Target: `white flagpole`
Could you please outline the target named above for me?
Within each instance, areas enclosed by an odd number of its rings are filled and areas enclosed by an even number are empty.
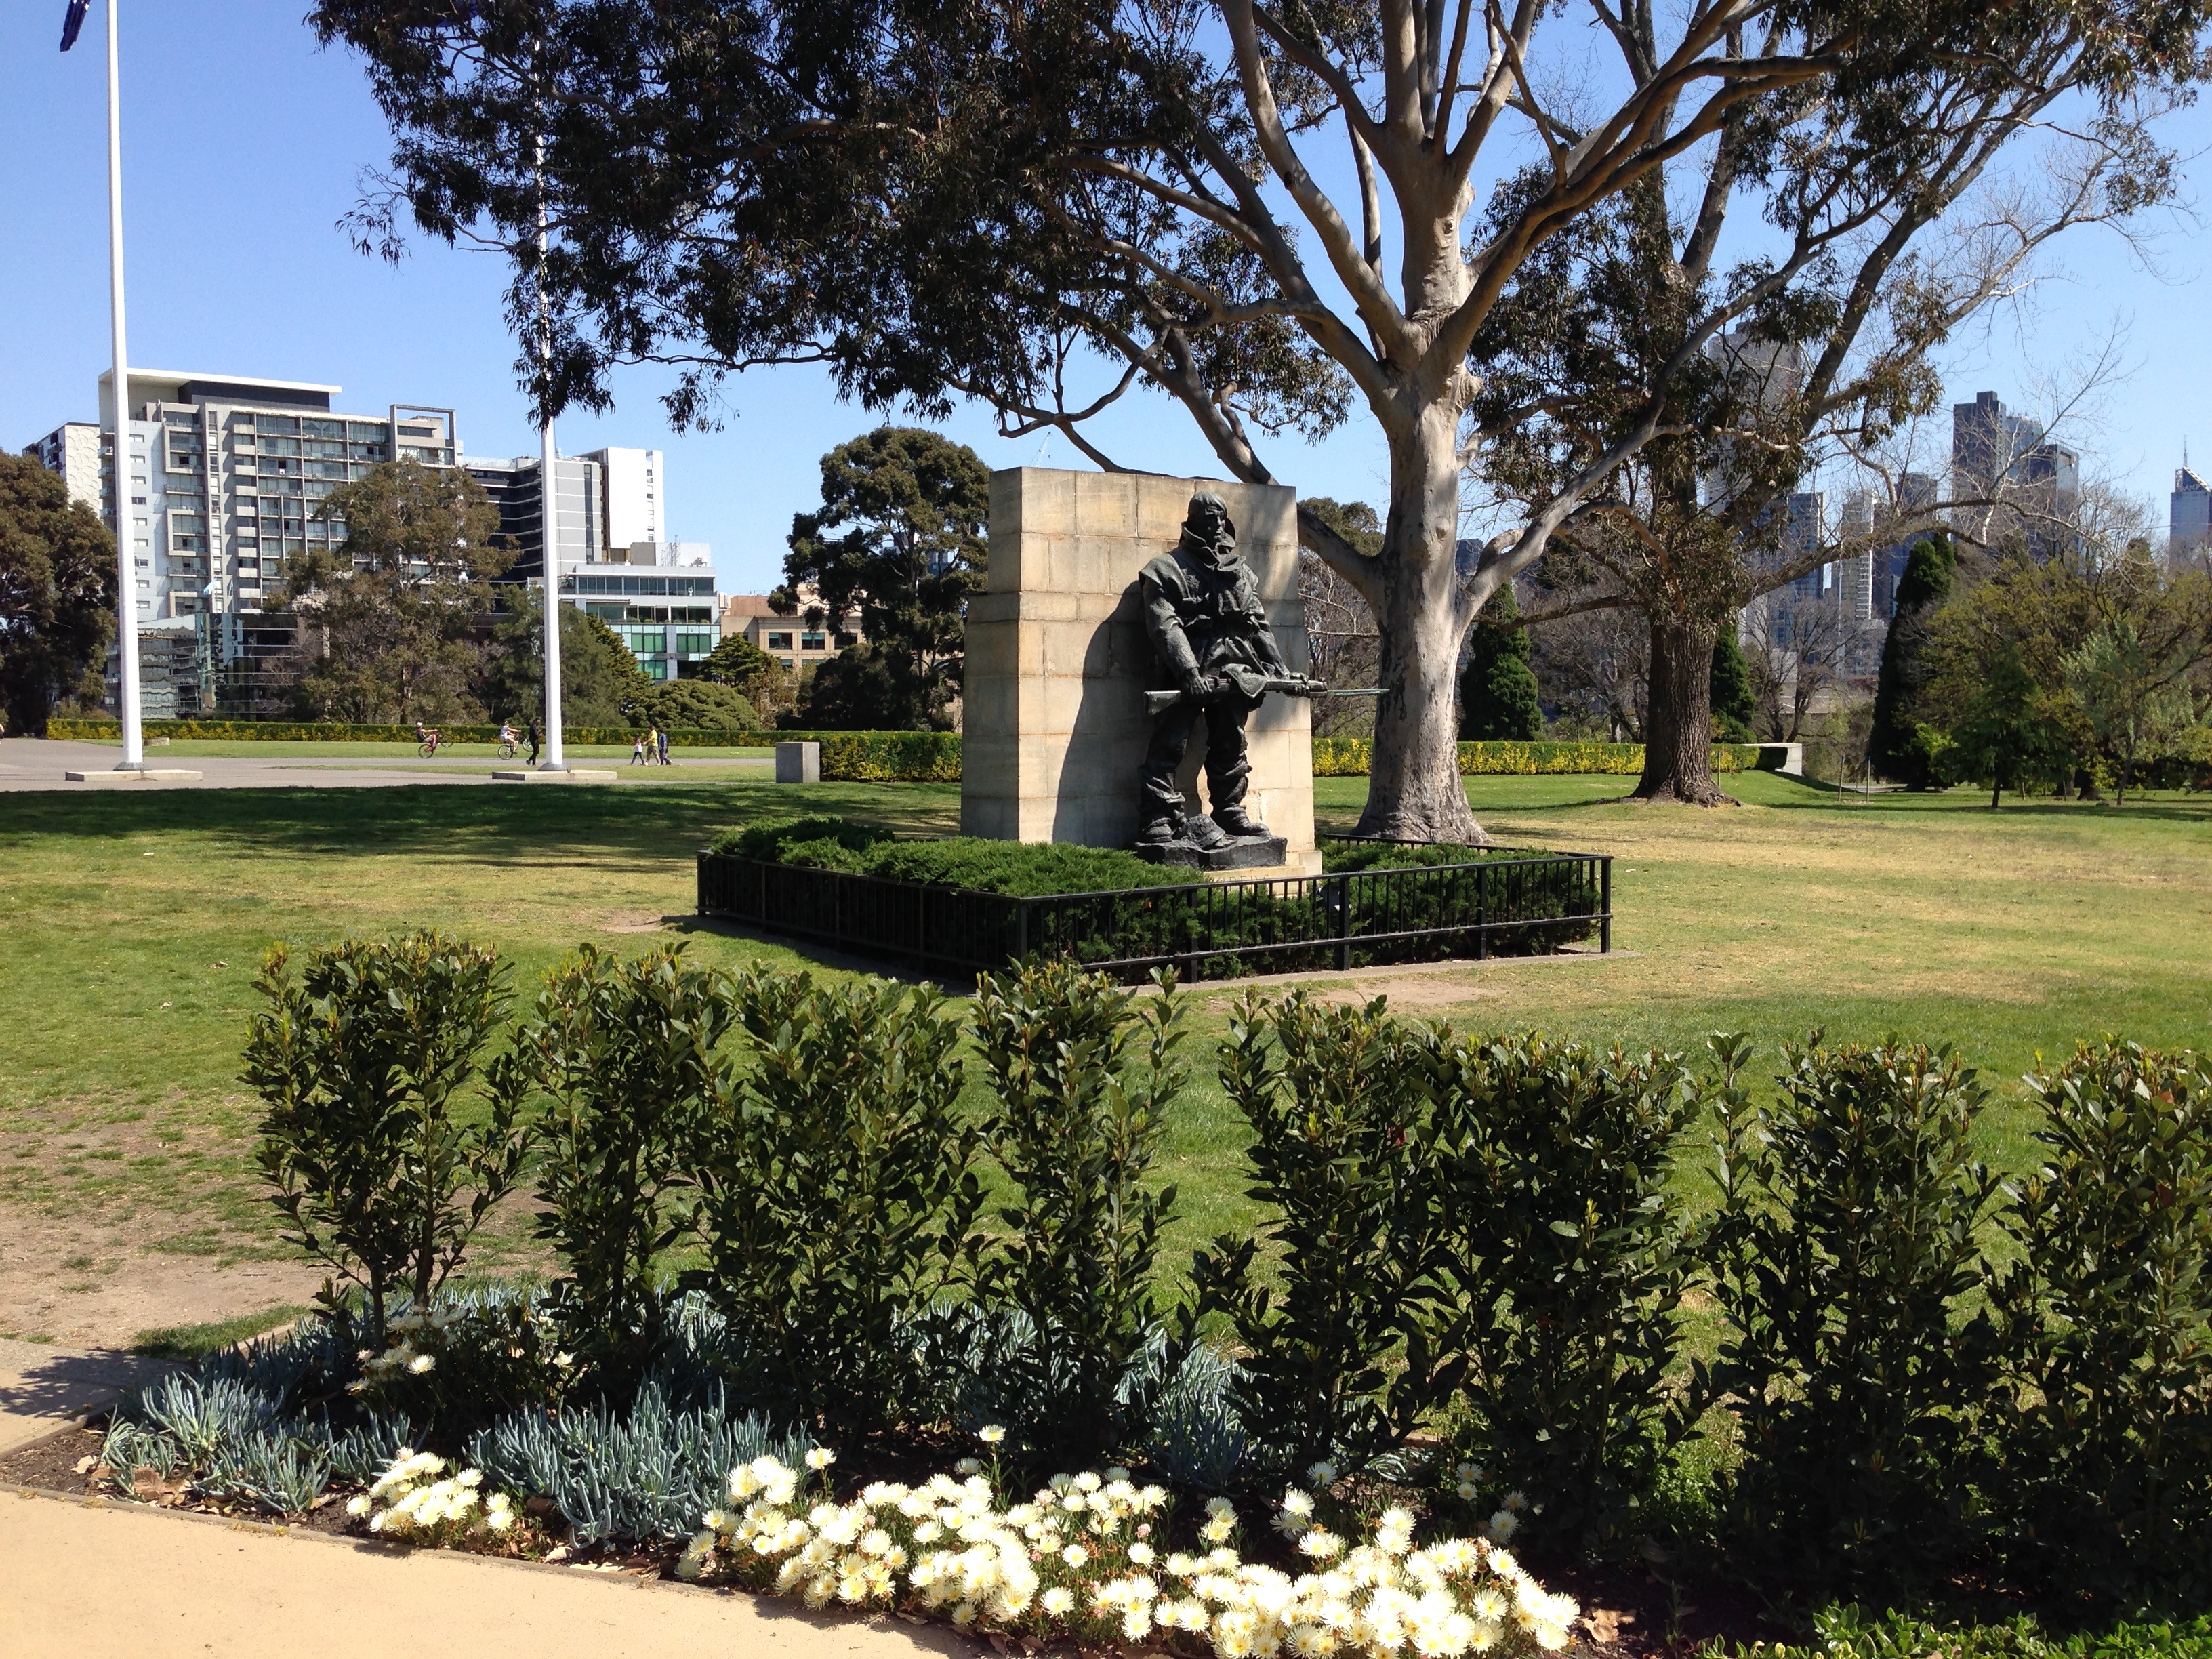
[[[544,577],[543,607],[545,719],[547,746],[540,771],[565,772],[562,707],[560,565],[556,446],[553,422],[548,415],[541,422],[541,559]],[[536,141],[540,183],[538,243],[541,262],[538,281],[541,368],[550,370],[550,322],[544,294],[544,259],[548,242],[547,216],[542,182],[543,137]]]
[[[106,43],[110,241],[114,428],[112,462],[118,581],[117,597],[119,713],[124,752],[118,771],[144,770],[138,652],[133,529],[127,490],[128,434],[130,411],[125,323],[117,0],[106,0]]]

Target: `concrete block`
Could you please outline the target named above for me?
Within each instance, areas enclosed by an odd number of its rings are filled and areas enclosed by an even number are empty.
[[[611,784],[617,781],[619,774],[613,769],[570,769],[557,771],[532,769],[528,769],[495,771],[491,775],[493,782],[529,785],[586,784]]]
[[[775,745],[775,778],[778,784],[813,784],[821,781],[820,757],[822,747],[818,742],[781,742]]]

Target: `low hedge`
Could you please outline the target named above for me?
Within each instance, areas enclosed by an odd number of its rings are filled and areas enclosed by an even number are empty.
[[[1504,740],[1461,743],[1458,746],[1458,770],[1463,775],[1524,775],[1559,774],[1640,775],[1644,766],[1644,745],[1639,744]],[[1370,771],[1371,740],[1318,738],[1313,740],[1313,772],[1316,776],[1365,775]],[[1715,772],[1741,772],[1759,769],[1762,746],[1755,744],[1715,744],[1711,751],[1711,767]]]
[[[711,844],[710,852],[799,867],[830,869],[1017,896],[1115,890],[1148,886],[1186,884],[1195,878],[1191,872],[1151,864],[1127,851],[1054,843],[1025,843],[975,837],[899,840],[887,831],[838,817],[819,816],[752,826],[724,833]]]

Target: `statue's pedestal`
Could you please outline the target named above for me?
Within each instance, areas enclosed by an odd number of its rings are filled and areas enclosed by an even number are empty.
[[[1138,610],[1136,582],[1144,564],[1175,546],[1193,492],[1209,489],[1225,500],[1283,655],[1294,673],[1308,671],[1307,640],[1298,586],[1294,490],[1158,476],[1017,468],[993,474],[988,574],[967,609],[962,750],[962,833],[1000,839],[1129,848],[1139,826],[1139,768],[1152,732],[1142,693],[1161,682]],[[1270,694],[1248,722],[1253,776],[1245,806],[1283,845],[1269,863],[1318,871],[1313,820],[1310,706],[1304,700]],[[1180,784],[1194,813],[1208,805],[1195,779],[1206,745],[1203,723],[1193,731]]]
[[[1211,849],[1182,842],[1163,845],[1140,845],[1133,849],[1138,857],[1164,866],[1187,868],[1208,873],[1282,868],[1290,864],[1286,837],[1276,836],[1235,841]]]

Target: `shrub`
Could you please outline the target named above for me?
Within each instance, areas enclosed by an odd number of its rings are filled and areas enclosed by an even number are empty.
[[[2203,1271],[2212,1235],[2212,1079],[2196,1054],[2161,1054],[2108,1037],[2030,1083],[2042,1098],[2044,1165],[2011,1187],[1999,1223],[2019,1253],[1993,1297],[2006,1328],[2008,1371],[1991,1436],[2002,1468],[1994,1483],[2005,1510],[2021,1521],[2018,1549],[2022,1573],[2118,1594],[2212,1582],[2212,1282]]]
[[[1543,1504],[1543,1539],[1565,1550],[1596,1550],[1640,1528],[1640,1507],[1659,1474],[1679,1346],[1680,1303],[1693,1269],[1674,1164],[1702,1103],[1678,1055],[1606,1054],[1534,1035],[1486,1042],[1454,1041],[1434,1057],[1437,1129],[1449,1224],[1445,1276],[1464,1312],[1465,1390],[1478,1424],[1469,1453],[1504,1486],[1522,1489]]]
[[[1188,884],[1192,872],[1152,865],[1125,851],[1059,843],[1024,843],[975,837],[900,840],[884,830],[833,817],[817,816],[726,831],[710,844],[710,852],[809,867],[841,869],[894,879],[949,885],[1017,896]]]
[[[1635,744],[1613,744],[1589,741],[1462,741],[1458,746],[1458,769],[1462,775],[1521,775],[1562,774],[1639,775],[1643,769],[1643,745]],[[1314,775],[1366,775],[1370,769],[1372,742],[1364,738],[1316,738],[1312,741]],[[1711,767],[1717,773],[1756,769],[1762,754],[1759,745],[1716,744],[1711,753]]]
[[[1196,1304],[1183,1314],[1186,1341],[1201,1316],[1222,1314],[1241,1356],[1234,1400],[1257,1457],[1278,1471],[1337,1458],[1355,1468],[1401,1442],[1457,1382],[1456,1368],[1434,1345],[1443,1237],[1424,1085],[1431,1041],[1386,1017],[1380,998],[1358,1010],[1315,1004],[1298,991],[1271,1005],[1248,993],[1233,1014],[1219,1064],[1224,1094],[1251,1128],[1249,1194],[1267,1218],[1248,1236],[1221,1235],[1193,1259]]]
[[[568,1522],[572,1541],[586,1546],[618,1538],[643,1543],[685,1537],[696,1528],[699,1515],[718,1503],[729,1469],[770,1454],[796,1463],[811,1447],[806,1437],[779,1431],[765,1416],[730,1413],[718,1392],[694,1409],[677,1410],[661,1382],[648,1379],[625,1410],[605,1404],[517,1412],[478,1433],[468,1443],[466,1459],[489,1480],[550,1501]]]
[[[1717,1037],[1720,1205],[1705,1242],[1725,1331],[1713,1366],[1698,1365],[1692,1405],[1724,1396],[1739,1419],[1744,1458],[1727,1495],[1728,1522],[1743,1559],[1813,1593],[1844,1579],[1900,1583],[1946,1570],[1962,1547],[1969,1408],[1985,1391],[1989,1348],[1986,1319],[1965,1320],[1961,1304],[1984,1278],[1976,1238],[1997,1181],[1972,1154],[1973,1127],[1987,1091],[1950,1052],[1901,1043],[1826,1048],[1816,1031],[1803,1048],[1790,1049],[1774,1103],[1754,1107],[1740,1077],[1749,1048],[1743,1037]]]
[[[664,1299],[653,1262],[684,1231],[674,1198],[683,1150],[722,1085],[715,1048],[732,1023],[732,1006],[717,975],[684,962],[680,945],[659,948],[629,962],[587,945],[551,973],[516,1046],[554,1103],[543,1118],[537,1232],[557,1254],[564,1271],[551,1286],[554,1312],[580,1361],[611,1381],[634,1374],[659,1338]]]
[[[372,1346],[382,1347],[386,1297],[397,1285],[425,1304],[462,1259],[473,1231],[519,1176],[527,1139],[517,1119],[525,1079],[508,1059],[495,1063],[489,1073],[483,1121],[465,1125],[460,1112],[483,1048],[504,1009],[503,971],[494,952],[427,933],[380,943],[354,939],[310,951],[303,975],[295,978],[285,947],[270,951],[255,984],[268,1006],[250,1022],[243,1077],[267,1103],[258,1160],[296,1244],[367,1291]],[[338,1304],[334,1279],[321,1293],[326,1309]]]
[[[1004,1356],[994,1380],[1012,1409],[1011,1419],[1031,1450],[1082,1460],[1097,1457],[1139,1437],[1149,1419],[1154,1393],[1146,1363],[1156,1325],[1153,1274],[1161,1228],[1173,1217],[1176,1189],[1147,1184],[1185,1072],[1176,1058],[1182,1013],[1171,975],[1161,980],[1161,996],[1144,1000],[1065,962],[983,978],[974,1006],[975,1038],[994,1096],[982,1120],[982,1141],[1013,1186],[1013,1199],[997,1212],[1005,1227],[983,1281],[986,1298],[1018,1309],[1030,1326],[1029,1340]]]
[[[726,1316],[774,1403],[852,1435],[939,1415],[939,1381],[928,1376],[914,1326],[957,1280],[969,1258],[969,1231],[983,1198],[972,1169],[977,1132],[960,1121],[959,1030],[934,993],[869,978],[819,986],[809,976],[750,969],[737,976],[730,1006],[749,1042],[749,1065],[693,1126],[686,1152],[698,1190],[697,1224],[708,1265],[685,1275]]]

